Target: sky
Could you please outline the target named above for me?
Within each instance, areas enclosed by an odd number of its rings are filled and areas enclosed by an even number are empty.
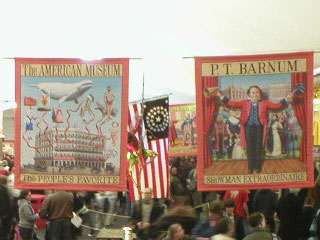
[[[15,72],[13,57],[44,58],[75,58],[92,59],[129,57],[130,59],[129,100],[134,101],[142,98],[142,83],[144,78],[145,85],[144,98],[170,94],[170,104],[195,103],[194,56],[210,56],[284,52],[310,50],[320,50],[320,32],[318,28],[320,20],[320,1],[308,0],[271,0],[267,1],[245,0],[196,0],[159,1],[145,0],[138,1],[78,0],[58,0],[54,1],[40,0],[19,1],[18,0],[0,1],[0,21],[1,25],[0,52],[0,105],[3,100],[15,100]]]
[[[235,86],[240,87],[245,90],[249,89],[250,86],[258,85],[261,89],[269,85],[283,83],[290,84],[291,86],[291,74],[267,74],[265,75],[261,75],[239,76],[223,76],[218,78],[218,85],[221,90],[225,90],[227,88],[231,85]]]

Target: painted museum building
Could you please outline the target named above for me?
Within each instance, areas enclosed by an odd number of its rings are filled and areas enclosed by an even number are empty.
[[[36,147],[34,160],[36,166],[72,168],[74,167],[83,168],[92,168],[105,169],[105,163],[108,158],[105,152],[105,136],[90,133],[77,129],[71,128],[66,131],[62,129],[52,130],[40,135],[37,135],[35,139],[35,145]]]

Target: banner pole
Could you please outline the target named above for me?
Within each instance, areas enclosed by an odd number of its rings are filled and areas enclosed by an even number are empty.
[[[320,53],[320,49],[302,49],[298,50],[284,50],[266,51],[262,51],[244,52],[231,52],[223,54],[206,56],[186,56],[181,58],[186,59],[193,59],[196,57],[202,58],[211,57],[215,57],[233,55],[249,55],[260,54],[285,53],[305,52],[309,52]]]
[[[8,60],[14,59],[21,58],[19,57],[4,57],[1,59],[7,59],[5,60],[10,59]],[[130,60],[143,60],[143,58],[127,58]],[[84,59],[82,58],[74,58],[77,59]],[[99,60],[97,59],[92,59],[95,60]],[[121,58],[123,57],[118,57]],[[40,57],[39,59],[41,59]]]
[[[153,100],[159,99],[165,97],[167,97],[173,94],[174,93],[169,93],[167,94],[161,95],[145,99],[143,99],[143,102]],[[129,103],[131,104],[141,102],[142,102],[142,98],[141,100],[136,100]]]

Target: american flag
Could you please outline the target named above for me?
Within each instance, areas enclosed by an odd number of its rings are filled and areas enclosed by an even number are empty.
[[[130,196],[131,201],[135,201],[140,199],[139,191],[134,183],[134,182],[139,184],[141,188],[142,193],[145,188],[153,188],[153,198],[169,198],[169,166],[168,143],[168,137],[149,141],[147,139],[144,120],[142,120],[141,125],[136,133],[136,137],[142,144],[145,149],[153,150],[158,153],[158,156],[152,161],[146,164],[143,160],[141,166],[145,165],[140,173],[138,164],[133,167],[132,174],[133,181],[128,177],[129,186],[129,190]],[[139,101],[138,103],[130,104],[129,106],[128,131],[131,127],[136,125],[137,120],[137,116],[142,116],[142,105]],[[150,159],[146,159],[147,162]]]

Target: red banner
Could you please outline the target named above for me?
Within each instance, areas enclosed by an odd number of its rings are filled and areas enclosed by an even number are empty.
[[[121,191],[126,190],[126,157],[128,102],[128,83],[129,59],[105,59],[97,61],[86,61],[78,59],[29,59],[17,58],[16,63],[16,101],[18,105],[15,114],[15,166],[17,170],[15,182],[17,188],[41,189],[90,190],[98,191],[102,190]]]
[[[311,187],[314,183],[312,154],[313,150],[312,123],[313,109],[313,53],[309,52],[297,53],[243,56],[209,57],[196,57],[197,120],[198,134],[198,190],[249,189],[303,187]]]

